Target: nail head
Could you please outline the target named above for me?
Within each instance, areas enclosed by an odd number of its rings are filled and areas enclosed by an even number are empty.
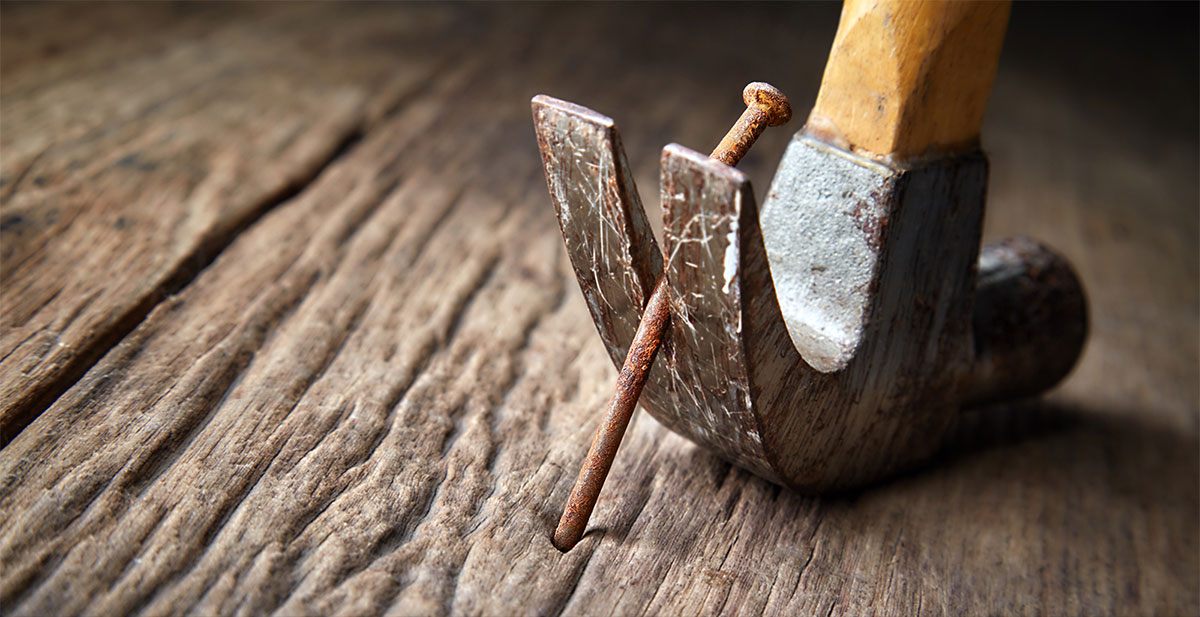
[[[772,85],[764,82],[752,82],[743,89],[743,101],[747,106],[759,109],[766,113],[768,126],[775,127],[785,124],[791,119],[792,112],[790,104],[785,95]]]

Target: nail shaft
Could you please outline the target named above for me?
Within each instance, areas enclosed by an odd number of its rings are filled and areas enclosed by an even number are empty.
[[[562,551],[570,550],[581,539],[596,502],[637,404],[670,317],[665,277],[660,277],[649,300],[619,376],[616,388],[608,406],[606,417],[597,431],[553,537],[553,544]]]
[[[710,155],[710,157],[730,166],[735,166],[746,153],[754,142],[761,134],[767,126],[767,114],[760,109],[748,107],[741,115],[736,123],[729,131]]]

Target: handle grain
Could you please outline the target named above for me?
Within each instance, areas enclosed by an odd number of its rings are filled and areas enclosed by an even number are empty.
[[[956,154],[977,148],[982,120],[992,85],[1010,10],[1010,2],[968,1],[963,2],[884,0],[846,0],[817,100],[805,129],[809,134],[835,146],[896,163]]]

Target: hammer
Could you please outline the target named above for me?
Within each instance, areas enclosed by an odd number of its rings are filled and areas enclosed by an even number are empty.
[[[594,321],[616,365],[629,355],[648,376],[639,402],[664,425],[762,477],[807,493],[859,486],[921,463],[943,444],[961,407],[1038,394],[1064,378],[1078,358],[1087,332],[1086,301],[1077,277],[1063,258],[1031,239],[1009,239],[979,248],[988,163],[979,149],[979,131],[1007,20],[1008,4],[846,1],[816,105],[784,154],[759,217],[749,180],[737,170],[674,143],[664,148],[661,167],[666,260],[651,235],[612,120],[581,107],[546,97],[534,98],[534,117],[548,182],[568,252]],[[658,361],[633,344],[639,318],[661,316],[666,305]],[[566,551],[580,538],[589,512],[569,506],[555,536],[555,545]],[[620,435],[602,455],[614,456]]]

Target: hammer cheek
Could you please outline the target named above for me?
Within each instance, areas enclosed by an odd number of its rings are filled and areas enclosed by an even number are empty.
[[[771,400],[757,399],[770,454],[781,474],[799,489],[812,492],[856,486],[910,468],[937,450],[957,415],[973,360],[970,327],[987,173],[986,159],[978,154],[935,161],[914,169],[896,169],[841,151],[801,134],[791,144],[763,207],[763,232],[780,309],[795,349],[810,369],[792,371],[786,379],[789,386]],[[766,362],[755,362],[751,382],[761,381],[755,372],[768,369]],[[750,332],[748,345],[761,345]]]

